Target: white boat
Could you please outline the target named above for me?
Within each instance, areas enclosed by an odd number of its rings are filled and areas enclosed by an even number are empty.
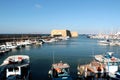
[[[7,45],[0,45],[0,54],[3,53],[11,51],[10,50],[10,49],[5,46]]]
[[[110,46],[119,46],[120,42],[117,40],[113,40],[110,42]]]
[[[115,40],[111,40],[107,39],[109,40],[102,40],[97,42],[101,45],[105,45],[114,46],[119,46],[120,45],[120,41]]]
[[[22,42],[18,41],[16,42],[17,48],[18,49],[22,48]]]
[[[71,37],[68,36],[66,37],[55,37],[55,39],[59,41],[62,40],[67,40]]]
[[[56,41],[55,38],[50,38],[46,39],[40,39],[45,43],[51,43]]]
[[[8,58],[4,60],[2,64],[0,66],[1,69],[0,74],[0,80],[29,80],[30,76],[30,67],[29,62],[30,64],[29,56],[25,55],[12,55],[14,56],[9,56]]]
[[[95,55],[95,59],[100,62],[106,63],[107,62],[120,62],[120,59],[115,57],[114,55],[113,57],[114,52],[108,52],[104,55]]]
[[[30,40],[26,40],[22,42],[23,43],[21,44],[26,46],[27,45],[31,45],[32,44]]]
[[[109,76],[113,78],[118,78],[117,76],[120,76],[120,74],[116,74],[120,72],[119,71],[120,59],[115,57],[114,55],[113,57],[113,52],[108,52],[104,55],[95,55],[95,59],[100,62],[101,62],[105,65],[105,69],[107,73],[108,71]],[[120,79],[120,78],[119,78],[119,79]]]
[[[117,46],[118,45],[117,42],[112,41],[112,43],[111,41],[109,45],[112,46]]]
[[[109,40],[100,40],[102,41],[98,41],[100,45],[109,45],[111,41]]]
[[[109,76],[110,77],[115,79],[120,80],[120,76],[119,65],[120,63],[118,62],[106,62],[105,65],[105,69]]]
[[[42,42],[40,41],[38,41],[34,44],[38,45],[42,45]]]
[[[6,47],[10,49],[14,49],[17,48],[17,44],[16,46],[15,42],[6,42]]]
[[[66,63],[61,62],[53,64],[52,65],[52,66],[48,73],[50,78],[53,80],[72,80],[71,76],[70,75],[69,68],[71,67]]]

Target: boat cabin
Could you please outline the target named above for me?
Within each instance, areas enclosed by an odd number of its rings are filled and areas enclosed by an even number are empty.
[[[119,62],[107,62],[106,64],[106,68],[109,73],[115,74],[119,69]]]
[[[12,75],[21,75],[21,67],[10,67],[6,69],[6,77],[8,77]]]
[[[19,76],[20,79],[22,79],[28,75],[29,68],[30,70],[29,64],[22,64],[24,65],[17,64],[13,65],[15,64],[11,64],[7,66],[6,69],[6,78],[8,78],[12,76]]]
[[[59,64],[53,64],[53,77],[60,77],[65,76],[63,77],[67,76],[65,77],[69,76],[69,68],[70,66],[68,64],[64,63],[65,64],[61,63],[57,63]]]
[[[105,55],[106,58],[112,58],[113,57],[113,53],[115,52],[107,52]]]

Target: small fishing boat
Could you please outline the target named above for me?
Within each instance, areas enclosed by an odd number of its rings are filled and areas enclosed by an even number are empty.
[[[61,60],[59,63],[52,64],[52,66],[48,73],[48,74],[51,79],[52,80],[72,80],[71,76],[70,75],[69,69],[70,67],[67,63],[63,63]]]
[[[120,76],[119,72],[120,74],[119,68],[120,70],[119,64],[120,66],[120,59],[114,56],[113,57],[113,52],[108,52],[104,55],[95,55],[95,59],[100,62],[101,62],[105,65],[105,69],[108,74],[111,78],[117,78],[120,77]],[[119,78],[119,79],[120,79],[120,78]]]
[[[106,72],[108,72],[109,77],[115,79],[120,80],[120,66],[119,68],[120,63],[118,62],[106,62],[105,65]]]
[[[29,80],[30,76],[30,64],[29,66],[30,63],[29,56],[25,55],[12,55],[14,56],[9,56],[8,58],[4,60],[2,64],[0,66],[1,69],[0,74],[0,80]]]
[[[78,65],[78,67],[77,68],[78,72],[77,75],[78,73],[78,78],[86,79],[88,77],[92,78],[90,79],[95,78],[99,78],[104,76],[104,65],[101,63],[94,60],[95,61],[93,61],[88,64],[82,65]]]

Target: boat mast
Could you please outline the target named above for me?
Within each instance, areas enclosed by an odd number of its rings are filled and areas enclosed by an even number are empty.
[[[94,47],[92,50],[92,57],[94,61],[95,58]]]
[[[55,63],[54,56],[54,50],[53,53],[53,65]]]

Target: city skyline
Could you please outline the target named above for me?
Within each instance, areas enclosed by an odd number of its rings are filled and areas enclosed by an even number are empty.
[[[114,33],[118,31],[120,31],[120,25],[119,20],[120,22],[120,15],[119,17],[120,11],[120,4],[119,6],[120,0],[1,0],[0,3],[0,24],[1,30],[0,28],[0,33],[49,33],[54,29],[66,29],[72,31],[76,31],[80,34],[85,34],[104,33]]]

